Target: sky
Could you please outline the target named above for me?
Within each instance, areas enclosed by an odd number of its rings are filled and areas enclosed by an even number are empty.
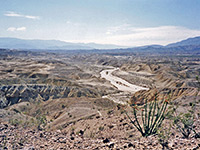
[[[0,0],[0,37],[12,37],[26,39],[60,40],[68,42],[83,43],[87,43],[112,44],[124,46],[138,46],[155,44],[166,45],[170,43],[175,42],[191,37],[200,36],[200,0]]]

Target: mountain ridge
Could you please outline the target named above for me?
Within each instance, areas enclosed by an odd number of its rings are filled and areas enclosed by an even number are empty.
[[[68,42],[57,40],[50,40],[28,39],[24,39],[5,37],[0,37],[0,48],[5,49],[14,49],[33,50],[37,50],[35,49],[42,50],[96,50],[101,49],[108,50],[117,49],[124,50],[128,49],[139,50],[148,50],[146,51],[152,50],[156,50],[156,52],[159,48],[161,50],[165,49],[166,50],[177,47],[178,50],[182,48],[184,49],[190,47],[190,51],[193,46],[196,50],[196,46],[198,49],[200,45],[200,36],[196,36],[198,37],[194,37],[182,40],[178,42],[172,43],[165,46],[161,45],[147,45],[135,47],[130,47],[120,46],[111,44],[107,44],[87,43],[76,43]]]
[[[60,50],[83,50],[102,49],[110,49],[119,48],[123,48],[123,46],[114,45],[110,44],[105,44],[87,43],[76,43],[68,42],[57,40],[42,40],[34,39],[32,40],[28,39],[24,39],[5,37],[0,37],[0,48],[11,49],[22,49],[26,50],[33,49],[39,49]]]
[[[190,45],[195,46],[200,45],[200,36],[196,36],[198,37],[193,37],[182,40],[178,42],[173,43],[166,45],[166,47],[170,47],[181,46],[185,46]]]

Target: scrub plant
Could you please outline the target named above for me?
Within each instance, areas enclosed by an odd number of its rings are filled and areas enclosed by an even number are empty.
[[[172,126],[171,123],[169,127],[160,127],[162,128],[158,129],[157,134],[159,143],[162,145],[162,150],[166,150],[164,149],[169,150],[170,150],[172,149],[168,146],[170,137],[171,137],[172,133],[171,130]]]
[[[196,126],[194,125],[195,121],[199,120],[199,118],[197,110],[197,106],[199,102],[200,101],[197,101],[199,90],[200,92],[200,81],[198,76],[196,77],[197,83],[197,90],[196,97],[193,102],[190,102],[189,104],[190,108],[186,110],[185,109],[185,113],[177,113],[178,105],[175,107],[174,105],[172,112],[174,114],[172,118],[173,120],[174,125],[176,126],[178,130],[185,138],[189,138],[192,132],[194,133],[194,137],[196,138],[200,138],[200,132],[199,134],[196,130]]]
[[[164,119],[166,114],[165,114],[168,102],[167,100],[163,100],[160,104],[157,99],[157,95],[156,93],[154,100],[149,102],[146,100],[145,99],[145,103],[142,108],[142,109],[139,110],[138,106],[135,104],[132,105],[133,111],[133,115],[135,120],[132,120],[130,116],[129,116],[127,112],[125,112],[127,116],[130,120],[131,122],[137,129],[141,134],[144,137],[146,137],[156,133],[158,129],[161,125]],[[139,122],[138,115],[137,111],[141,111],[141,118]]]
[[[180,131],[185,138],[189,138],[190,135],[193,130],[195,133],[194,126],[194,118],[192,114],[190,113],[182,113],[174,117],[174,123],[179,131]]]
[[[178,130],[183,136],[183,137],[188,138],[189,138],[192,132],[194,133],[194,137],[199,138],[200,138],[200,133],[197,133],[196,130],[196,126],[194,125],[195,121],[199,120],[198,119],[198,115],[197,118],[195,114],[196,108],[196,103],[190,103],[190,109],[186,110],[186,112],[184,113],[177,113],[178,106],[174,107],[172,111],[173,115],[174,114],[172,118],[174,124]]]

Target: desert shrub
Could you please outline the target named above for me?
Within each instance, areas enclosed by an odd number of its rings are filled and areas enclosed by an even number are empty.
[[[195,119],[196,121],[195,114],[195,105],[189,105],[192,107],[185,113],[179,113],[178,115],[177,110],[178,107],[174,107],[173,110],[174,116],[172,117],[173,121],[173,123],[181,134],[186,138],[190,138],[189,137],[193,131],[195,137],[198,138],[200,137],[199,133],[197,133],[195,129],[197,127],[194,125]]]
[[[171,129],[171,123],[169,127],[161,127],[160,130],[159,128],[157,132],[158,138],[159,143],[162,145],[162,149],[165,150],[165,149],[169,150],[170,149],[168,145],[169,144],[169,140],[172,134]]]
[[[171,117],[173,120],[174,125],[176,126],[178,130],[185,138],[189,138],[189,137],[193,131],[194,135],[194,137],[199,138],[200,138],[200,134],[196,132],[196,126],[194,125],[195,121],[195,120],[199,120],[199,116],[197,111],[198,99],[197,101],[199,90],[200,92],[200,82],[199,77],[196,77],[197,83],[197,90],[196,97],[193,102],[190,102],[189,105],[189,109],[185,110],[185,113],[177,113],[178,105],[177,106],[173,106],[173,110],[172,111],[174,115]]]
[[[37,125],[39,130],[42,130],[47,124],[47,120],[45,116],[38,116],[36,117],[37,121]]]
[[[99,131],[103,131],[104,129],[103,125],[102,127],[101,125],[99,128]]]
[[[113,110],[108,110],[107,113],[109,115],[113,114]]]
[[[139,110],[139,109],[136,104],[134,104],[132,105],[133,111],[133,115],[135,120],[132,120],[130,116],[129,116],[127,112],[126,113],[127,117],[129,118],[131,122],[137,129],[141,134],[142,136],[146,137],[150,135],[155,134],[165,118],[165,112],[167,107],[168,101],[162,101],[160,104],[157,99],[157,95],[155,95],[155,99],[152,101],[148,103],[146,99],[145,102],[145,103],[142,108],[142,109]],[[141,111],[141,118],[139,122],[138,115],[138,111]]]
[[[10,119],[9,122],[11,125],[17,126],[23,123],[21,122],[23,121],[16,119]]]
[[[174,123],[179,131],[180,131],[185,138],[188,138],[192,131],[194,127],[193,128],[194,123],[194,119],[192,115],[190,113],[186,113],[184,114],[182,113],[174,117]]]

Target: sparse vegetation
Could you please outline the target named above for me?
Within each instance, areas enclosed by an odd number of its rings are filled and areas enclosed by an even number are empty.
[[[22,124],[22,121],[18,119],[10,119],[9,122],[11,125],[18,126],[18,125]]]
[[[44,128],[47,124],[47,120],[45,116],[38,116],[36,117],[37,121],[37,126],[39,130],[43,130]]]
[[[178,106],[174,107],[173,106],[173,110],[171,110],[171,114],[175,114],[174,115],[170,117],[173,121],[173,123],[181,134],[186,138],[190,138],[189,137],[193,131],[193,133],[194,133],[196,137],[199,137],[199,135],[195,130],[195,126],[194,124],[196,119],[195,118],[195,105],[190,103],[189,105],[191,108],[184,113],[177,113]]]
[[[172,119],[174,124],[178,130],[183,136],[185,138],[189,138],[193,131],[194,135],[194,137],[199,138],[200,138],[200,134],[196,132],[196,126],[194,125],[195,121],[199,119],[198,112],[196,112],[196,106],[199,103],[196,97],[193,102],[189,102],[189,109],[185,110],[185,112],[178,113],[177,110],[180,104],[172,105],[172,107],[169,114],[171,114],[169,118],[171,118]],[[200,90],[200,82],[198,76],[196,77],[197,83],[197,92],[196,96],[197,98],[198,93]]]
[[[169,148],[168,143],[169,145],[169,140],[172,134],[171,129],[172,128],[171,123],[169,127],[161,127],[160,130],[159,128],[157,132],[158,138],[159,143],[162,145],[162,149],[165,150],[165,149],[168,150],[172,148]]]
[[[103,125],[102,127],[101,125],[99,128],[100,131],[103,131],[104,129]]]
[[[135,120],[133,121],[130,116],[126,113],[131,122],[137,129],[141,134],[142,136],[146,137],[150,135],[155,134],[165,118],[165,112],[167,107],[168,101],[164,101],[160,104],[157,99],[157,95],[156,94],[154,100],[148,103],[146,99],[143,107],[139,109],[136,104],[133,104],[133,112],[134,118]],[[141,118],[139,121],[138,118],[138,111],[141,111]]]
[[[185,114],[182,113],[174,117],[174,123],[179,131],[180,131],[185,138],[188,138],[192,131],[193,131],[194,125],[193,127],[194,121],[194,120],[193,116],[189,113],[185,113]]]

